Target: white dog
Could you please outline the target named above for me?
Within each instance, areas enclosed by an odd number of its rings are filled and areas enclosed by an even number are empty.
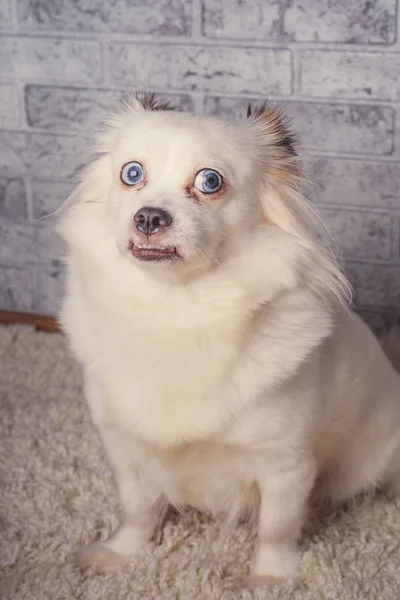
[[[349,288],[331,253],[322,247],[314,233],[315,215],[298,190],[303,178],[291,135],[280,112],[262,105],[243,122],[177,113],[149,96],[131,100],[109,123],[98,145],[99,155],[87,169],[62,218],[60,228],[68,247],[68,276],[62,323],[76,355],[83,366],[88,403],[114,469],[126,522],[107,543],[92,544],[78,553],[79,564],[107,571],[123,564],[149,541],[160,524],[168,504],[192,506],[234,519],[247,510],[256,515],[259,541],[250,585],[259,585],[294,574],[299,560],[296,544],[311,497],[338,503],[372,486],[388,484],[400,489],[400,378],[369,329],[348,308]]]

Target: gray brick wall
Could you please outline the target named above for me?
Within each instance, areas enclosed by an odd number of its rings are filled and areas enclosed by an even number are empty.
[[[88,151],[88,132],[114,107],[118,98],[128,90],[153,89],[172,98],[185,110],[241,117],[249,101],[265,98],[284,106],[302,136],[306,167],[315,184],[311,194],[341,246],[349,277],[354,285],[356,305],[374,327],[385,324],[400,317],[400,43],[397,0],[135,0],[51,0],[0,0],[0,224],[0,307],[56,314],[62,290],[63,269],[60,259],[61,248],[47,216],[55,211],[67,195]]]

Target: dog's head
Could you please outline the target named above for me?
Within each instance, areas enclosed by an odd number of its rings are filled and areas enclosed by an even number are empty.
[[[295,222],[295,217],[282,214],[290,211],[290,196],[298,186],[301,172],[292,137],[280,112],[264,105],[253,112],[249,107],[247,121],[235,122],[211,117],[183,114],[156,100],[152,95],[139,100],[135,98],[124,105],[123,110],[109,120],[100,140],[100,157],[87,169],[79,194],[79,202],[100,202],[106,204],[110,225],[114,229],[119,252],[134,266],[159,272],[172,271],[187,274],[201,273],[223,261],[237,243],[244,240],[264,222]],[[283,192],[286,196],[286,209],[278,199]]]

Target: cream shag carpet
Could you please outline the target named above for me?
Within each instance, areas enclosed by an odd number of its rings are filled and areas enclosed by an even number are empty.
[[[400,600],[400,501],[391,500],[383,494],[357,501],[351,509],[313,522],[304,533],[301,544],[304,555],[299,580],[269,590],[237,591],[232,586],[231,576],[248,570],[254,546],[254,539],[245,524],[226,532],[221,525],[190,511],[182,515],[170,514],[159,544],[152,543],[125,569],[113,575],[81,574],[74,569],[70,553],[82,544],[108,537],[119,524],[120,511],[112,476],[99,439],[91,424],[82,393],[80,372],[69,355],[63,337],[57,334],[38,333],[27,327],[0,327],[0,433],[1,437],[0,540],[0,597],[5,600],[25,599],[72,600],[142,600],[232,600],[236,599],[355,600]]]

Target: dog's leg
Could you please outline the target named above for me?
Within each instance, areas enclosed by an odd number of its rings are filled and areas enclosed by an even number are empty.
[[[247,587],[258,587],[264,585],[270,585],[294,574],[299,562],[299,555],[297,547],[297,541],[307,509],[307,503],[315,478],[315,467],[312,460],[304,461],[301,465],[295,458],[291,465],[276,471],[267,473],[265,478],[258,481],[261,497],[258,530],[259,541],[253,571],[246,583]]]
[[[159,488],[156,483],[149,480],[147,475],[140,466],[136,464],[127,447],[123,445],[119,446],[116,437],[103,430],[102,435],[109,459],[113,468],[121,502],[124,514],[124,523],[107,542],[95,543],[81,549],[76,555],[76,561],[81,568],[93,567],[97,570],[103,572],[109,572],[128,562],[129,558],[141,550],[146,543],[150,541],[165,512],[165,504],[162,500]]]
[[[140,464],[133,445],[127,440],[125,432],[121,432],[109,426],[100,415],[102,411],[91,411],[96,422],[106,449],[114,474],[124,515],[124,522],[114,535],[106,542],[93,543],[83,548],[76,553],[76,563],[83,569],[92,567],[101,572],[108,572],[114,570],[128,562],[129,558],[141,550],[146,543],[150,541],[157,527],[165,515],[166,503],[163,499],[159,485]]]

